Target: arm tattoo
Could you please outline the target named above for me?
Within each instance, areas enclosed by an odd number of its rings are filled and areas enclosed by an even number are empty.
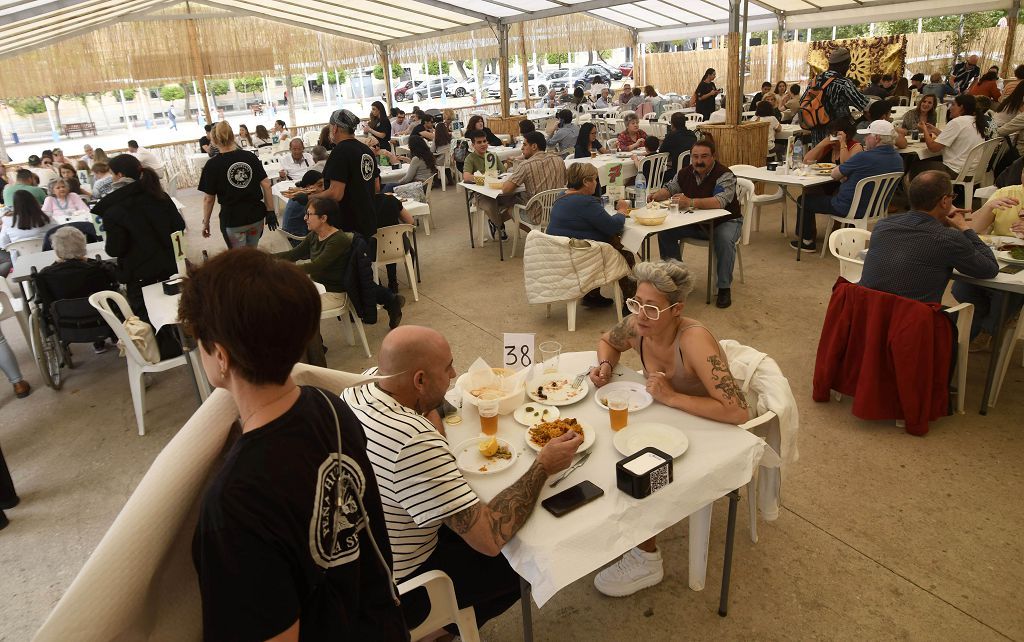
[[[443,523],[460,536],[468,532],[476,522],[480,514],[481,507],[478,502],[468,508],[458,512],[443,520]]]
[[[606,341],[609,345],[620,352],[628,351],[631,347],[630,340],[636,337],[636,333],[632,321],[632,315],[626,317],[609,331],[609,335]]]
[[[523,525],[535,506],[547,476],[541,464],[536,460],[529,470],[513,484],[493,498],[489,503],[489,528],[494,541],[502,547]]]
[[[740,408],[747,409],[748,404],[744,395],[740,387],[719,355],[712,355],[707,358],[712,367],[712,379],[717,382],[715,388],[721,391],[725,400],[731,402],[735,402]]]

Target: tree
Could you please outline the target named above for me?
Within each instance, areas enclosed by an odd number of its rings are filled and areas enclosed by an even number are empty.
[[[427,67],[427,73],[434,76],[449,73],[449,64],[446,60],[439,65],[437,60],[428,60]]]
[[[77,93],[70,96],[81,102],[87,113],[87,117],[89,122],[93,121],[88,105],[88,99],[90,95],[89,93]]]
[[[544,54],[548,64],[557,64],[560,69],[562,64],[567,64],[569,61],[569,57],[568,52],[562,52],[558,53],[550,53]]]
[[[167,102],[171,102],[175,100],[185,98],[185,90],[178,84],[170,84],[162,86],[159,92],[161,99]]]
[[[946,28],[941,30],[950,32],[942,40],[942,44],[952,52],[952,64],[955,64],[962,54],[967,53],[967,48],[970,43],[974,42],[982,30],[995,25],[1005,12],[999,11],[989,11],[952,16],[944,16],[924,21],[933,25],[941,25]]]
[[[344,70],[332,70],[327,72],[327,78],[330,83],[340,85],[346,82],[347,76],[347,72]]]
[[[211,80],[206,83],[208,91],[214,96],[219,96],[226,95],[229,90],[229,82],[226,80]]]
[[[881,26],[881,32],[887,35],[910,34],[917,33],[918,23],[916,19],[907,19],[903,20],[899,20],[883,22]]]
[[[455,60],[456,69],[457,69],[463,81],[467,80],[469,77],[467,70],[468,69],[472,70],[472,64],[470,61],[462,60]]]
[[[234,80],[235,90],[238,92],[251,94],[262,91],[263,87],[263,79],[259,76],[245,76]]]
[[[9,105],[13,108],[16,114],[22,117],[29,117],[34,114],[44,113],[46,109],[44,101],[38,97],[28,97],[30,98],[12,99],[7,101]]]
[[[401,77],[405,71],[399,63],[391,63],[391,76],[396,79]],[[373,77],[379,80],[384,80],[384,73],[382,65],[376,65],[373,70]]]
[[[59,104],[64,95],[45,95],[43,99],[49,99],[53,105],[55,114],[56,126],[58,130],[62,129],[62,125],[61,118],[59,110]]]

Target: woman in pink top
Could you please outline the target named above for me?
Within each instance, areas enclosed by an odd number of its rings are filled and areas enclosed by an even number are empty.
[[[52,217],[61,216],[71,216],[77,213],[89,213],[89,208],[79,195],[70,191],[67,179],[59,179],[51,185],[52,195],[46,198],[42,207],[43,211]]]

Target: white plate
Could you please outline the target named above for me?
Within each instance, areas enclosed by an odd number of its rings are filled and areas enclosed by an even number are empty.
[[[457,465],[462,471],[478,475],[496,474],[512,466],[518,458],[518,450],[508,441],[500,437],[497,438],[499,445],[507,448],[512,454],[511,459],[488,458],[480,453],[478,445],[483,441],[490,440],[489,436],[479,436],[467,440],[457,445],[453,450]]]
[[[624,456],[629,456],[647,447],[654,447],[668,454],[674,458],[681,456],[688,449],[688,439],[681,429],[659,423],[631,423],[625,428],[615,433],[613,439],[613,443],[617,451]]]
[[[558,419],[560,412],[557,407],[533,402],[528,402],[516,408],[513,415],[516,421],[525,426],[529,427],[544,421],[552,421]],[[541,414],[544,410],[548,411],[542,417]]]
[[[583,443],[577,448],[577,453],[581,453],[589,449],[596,440],[596,431],[591,427],[578,420],[576,421],[583,427],[584,435]],[[530,438],[530,430],[524,431],[524,439],[529,447],[538,452],[543,448],[532,442]]]
[[[590,386],[587,376],[583,378],[579,388],[573,388],[571,384],[575,379],[577,375],[561,373],[549,373],[527,383],[527,394],[533,401],[553,406],[562,406],[574,404],[586,397],[589,392]],[[549,385],[554,382],[565,382],[556,390],[552,390]],[[538,388],[543,386],[546,398],[542,398],[537,395]]]
[[[599,389],[595,392],[594,401],[602,408],[607,409],[606,398],[610,393],[618,391],[627,391],[630,393],[629,412],[636,412],[644,409],[650,406],[653,402],[653,398],[642,383],[634,382],[619,381],[607,384]]]
[[[1009,251],[995,251],[996,258],[1007,263],[1014,264],[1024,264],[1024,260],[1018,259],[1013,258]]]

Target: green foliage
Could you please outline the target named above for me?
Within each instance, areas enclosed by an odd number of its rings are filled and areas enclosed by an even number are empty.
[[[401,65],[397,63],[392,63],[391,68],[391,74],[392,78],[400,78],[404,71]],[[373,72],[374,79],[380,80],[384,80],[384,73],[382,65],[375,65]]]
[[[470,60],[464,60],[463,63],[463,67],[466,69],[470,70],[474,69],[473,62]]]
[[[127,101],[134,101],[136,94],[136,90],[132,88],[127,88],[123,90],[124,99]],[[112,92],[116,98],[120,98],[121,92]]]
[[[427,73],[434,76],[449,73],[449,62],[445,61],[439,64],[437,60],[428,60],[427,67]]]
[[[236,92],[245,93],[252,93],[261,92],[263,89],[263,79],[259,76],[245,76],[234,80],[235,88]]]
[[[944,16],[923,21],[930,31],[949,31],[948,35],[941,41],[953,54],[953,59],[954,64],[962,54],[966,53],[967,46],[977,38],[981,30],[995,25],[1005,12],[999,11],[977,12],[959,16]],[[933,29],[928,25],[941,25],[943,29]]]
[[[557,65],[566,64],[569,62],[569,57],[568,52],[561,52],[559,53],[549,53],[545,54],[546,60],[548,64],[559,64]]]
[[[346,82],[347,77],[347,73],[345,70],[341,70],[337,71],[337,73],[333,70],[327,72],[327,76],[330,83],[335,84],[342,84]]]
[[[169,102],[176,100],[185,98],[185,90],[178,84],[171,84],[162,86],[159,93],[162,100]]]
[[[831,40],[832,35],[832,31],[831,27],[821,27],[817,28],[813,28],[811,34],[811,41],[818,41]]]
[[[45,113],[46,109],[44,101],[40,98],[36,97],[29,97],[31,98],[12,99],[8,101],[9,106],[13,108],[16,114],[23,117],[33,115],[31,114]]]
[[[915,19],[908,19],[904,20],[900,20],[884,22],[881,25],[881,32],[886,35],[910,34],[917,33],[918,21]]]
[[[227,94],[229,89],[229,84],[227,80],[211,80],[206,83],[208,91],[214,96],[221,96]]]
[[[613,51],[609,49],[605,49],[597,52],[597,56],[603,60],[606,60],[611,57]]]
[[[302,87],[305,83],[305,76],[301,75],[292,75],[291,78],[290,87]]]
[[[867,37],[869,35],[870,29],[869,24],[861,24],[859,25],[843,25],[837,27],[836,39],[843,39]]]

